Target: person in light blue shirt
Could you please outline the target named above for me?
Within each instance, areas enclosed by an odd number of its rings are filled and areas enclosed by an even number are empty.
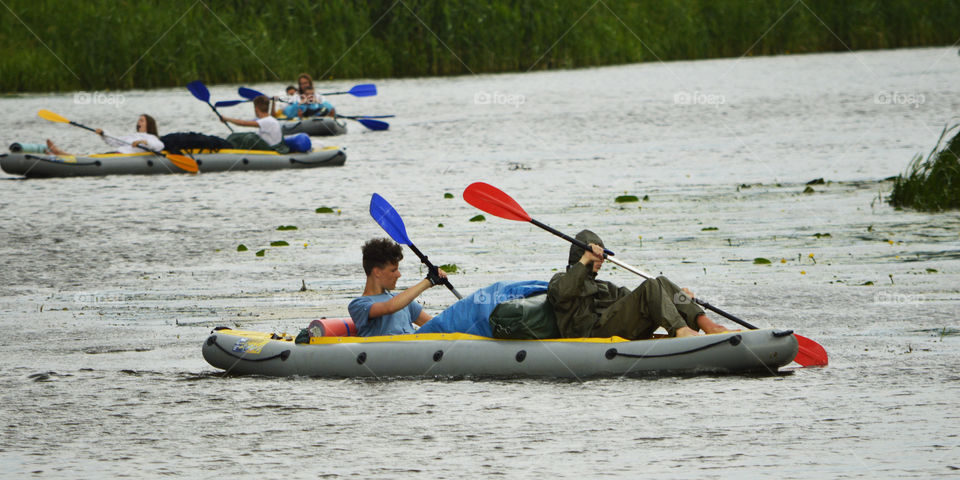
[[[374,336],[408,334],[416,332],[412,324],[421,325],[433,318],[414,300],[422,293],[432,287],[444,282],[446,274],[435,267],[429,271],[427,277],[411,287],[398,294],[390,292],[396,289],[397,280],[401,277],[398,264],[403,259],[402,246],[388,239],[371,239],[363,245],[363,266],[366,277],[366,283],[363,295],[351,301],[348,307],[349,313],[355,324],[359,336]]]

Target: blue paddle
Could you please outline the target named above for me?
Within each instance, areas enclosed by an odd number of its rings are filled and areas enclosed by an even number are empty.
[[[373,118],[387,118],[393,116],[347,116],[337,115],[337,118],[344,118],[356,121],[371,130],[377,131],[381,131],[389,129],[389,123],[377,120],[373,120]],[[249,100],[265,94],[258,91],[245,87],[238,87],[238,93],[240,96]],[[358,85],[355,89],[364,85]],[[236,101],[234,102],[241,103],[241,101]],[[372,87],[372,84],[367,84]],[[347,92],[339,92],[343,93]]]
[[[358,116],[345,116],[337,114],[336,117],[339,118],[344,118],[356,121],[371,130],[377,131],[381,131],[389,129],[389,124],[386,122],[372,119],[368,117]]]
[[[186,88],[189,90],[194,97],[208,104],[224,125],[226,125],[231,132],[235,132],[223,118],[214,105],[210,103],[210,93],[207,87],[200,80],[196,80],[187,84]]]
[[[330,95],[349,94],[358,97],[362,97],[373,96],[377,95],[377,90],[375,84],[358,84],[347,91],[337,92],[322,93],[322,95]]]
[[[393,207],[379,194],[374,193],[371,199],[369,211],[373,218],[393,240],[400,244],[406,245],[420,258],[421,262],[430,269],[435,268],[425,255],[414,245],[407,235],[403,220]],[[462,299],[462,295],[450,284],[449,280],[444,279],[444,284],[458,299]]]
[[[230,100],[226,101],[221,101],[217,102],[214,104],[216,108],[234,106],[241,103],[245,103],[249,101],[247,100]]]

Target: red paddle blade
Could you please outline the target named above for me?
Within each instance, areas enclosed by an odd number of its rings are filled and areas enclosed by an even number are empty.
[[[804,367],[813,366],[826,366],[828,363],[828,356],[826,350],[818,343],[810,339],[797,334],[793,334],[798,341],[799,351],[794,361]]]
[[[475,182],[467,187],[464,191],[463,197],[466,202],[479,209],[485,212],[498,217],[510,220],[529,222],[531,218],[523,208],[507,194],[495,187],[483,182]]]

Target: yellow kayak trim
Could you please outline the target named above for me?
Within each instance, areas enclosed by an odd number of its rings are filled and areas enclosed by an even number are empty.
[[[239,154],[262,155],[272,156],[291,155],[289,154],[281,154],[275,151],[267,150],[224,149],[214,152],[201,149],[183,149],[183,154],[191,155],[196,154]],[[94,158],[125,158],[145,156],[155,156],[150,152],[140,152],[136,153],[99,153],[84,155],[53,155],[68,161],[76,161],[75,157]],[[315,151],[335,150],[341,148],[336,146],[328,146]],[[171,153],[163,150],[162,154],[169,154]],[[308,152],[297,152],[300,153],[310,153]]]
[[[469,340],[480,341],[548,342],[585,343],[619,343],[631,341],[618,336],[606,338],[567,338],[536,340],[522,340],[498,339],[462,333],[426,333],[422,334],[412,334],[385,336],[360,337],[356,336],[342,337],[314,337],[310,339],[310,345],[336,344],[347,343],[373,343],[405,341]],[[226,329],[215,332],[257,339],[266,339],[293,343],[294,337],[286,333],[278,334],[279,338],[272,338],[275,334],[266,332],[244,331]]]

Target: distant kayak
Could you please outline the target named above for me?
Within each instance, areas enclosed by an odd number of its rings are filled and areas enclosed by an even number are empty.
[[[333,117],[325,116],[323,117],[310,117],[302,119],[281,120],[282,133],[285,135],[290,135],[298,133],[305,133],[311,136],[332,136],[341,135],[347,133],[347,125],[342,121]]]
[[[35,178],[50,177],[94,176],[136,174],[168,174],[185,172],[163,157],[149,153],[120,154],[116,153],[60,156],[48,154],[22,153],[0,154],[0,168],[9,174]],[[280,154],[275,151],[226,149],[211,153],[195,153],[184,149],[183,154],[196,160],[201,173],[236,171],[293,169],[340,166],[346,162],[346,153],[338,147],[329,147],[305,153]]]
[[[203,356],[209,364],[230,374],[244,375],[336,377],[434,377],[455,376],[587,378],[638,374],[681,373],[687,374],[751,372],[773,373],[793,360],[798,351],[798,343],[791,331],[765,329],[690,337],[630,341],[620,338],[575,338],[544,340],[502,340],[461,333],[431,333],[375,337],[337,336],[317,336],[309,338],[307,343],[297,343],[292,336],[261,332],[241,331],[221,327],[211,332],[202,348]]]

